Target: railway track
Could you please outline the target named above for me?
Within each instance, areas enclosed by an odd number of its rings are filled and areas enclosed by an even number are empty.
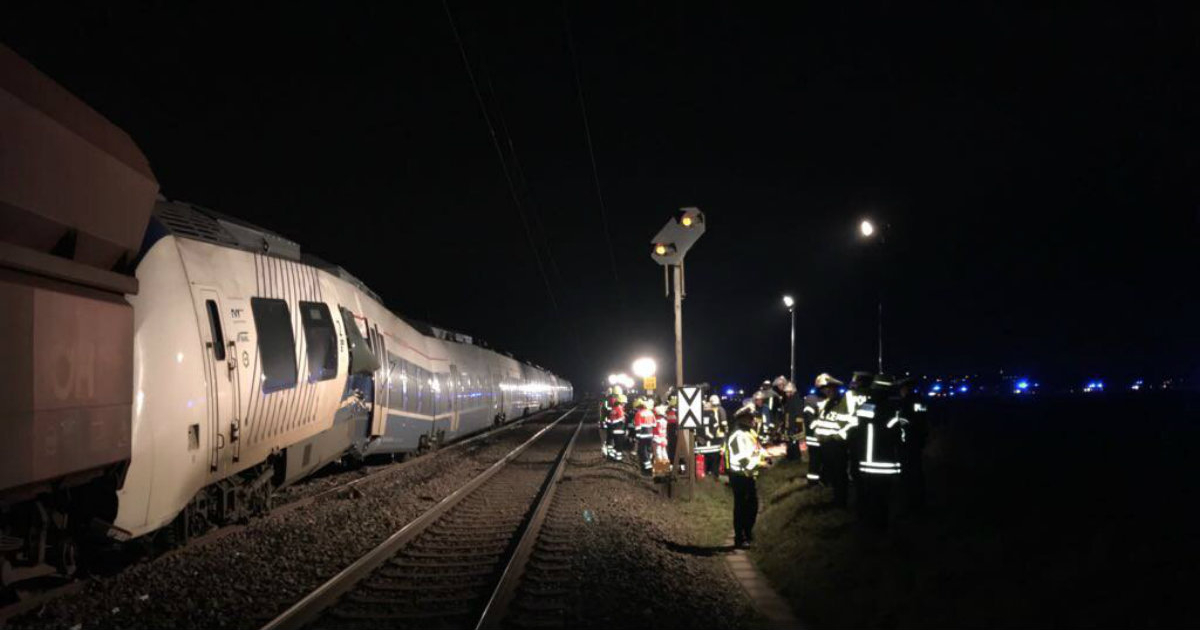
[[[390,476],[434,457],[457,451],[488,438],[492,438],[529,423],[537,421],[555,410],[548,410],[534,413],[498,427],[485,429],[433,451],[392,464],[383,466],[367,474],[273,507],[262,516],[279,516],[307,507],[320,500],[342,495],[363,484]],[[47,604],[61,597],[69,596],[79,591],[89,579],[106,579],[104,577],[93,576],[89,578],[76,579],[57,586],[17,589],[18,600],[0,605],[0,628],[4,627],[9,620]],[[164,552],[156,557],[168,557],[183,550],[203,546],[242,531],[247,527],[243,524],[230,524],[194,537],[179,547]]]
[[[579,407],[571,409],[493,465],[265,625],[261,630],[278,630],[304,628],[392,627],[405,628],[498,628],[536,542],[557,484],[584,422],[564,423]]]

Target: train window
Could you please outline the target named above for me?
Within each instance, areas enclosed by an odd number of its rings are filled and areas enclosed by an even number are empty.
[[[221,323],[219,309],[215,301],[210,299],[206,301],[206,307],[210,325],[211,336],[214,358],[219,361],[224,361],[226,358],[226,352]]]
[[[351,374],[370,374],[379,368],[379,363],[361,334],[355,321],[355,316],[347,308],[340,308],[350,354],[350,366],[349,370]]]
[[[285,301],[276,299],[252,298],[251,305],[258,337],[258,345],[263,367],[262,390],[264,394],[294,387],[297,379],[294,333],[292,329],[290,311]]]
[[[328,380],[336,376],[338,359],[335,332],[328,307],[322,303],[300,301],[298,306],[301,312],[301,318],[305,334],[306,350],[308,362],[309,382]]]

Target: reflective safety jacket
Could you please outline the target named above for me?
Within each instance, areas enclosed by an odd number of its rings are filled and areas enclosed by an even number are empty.
[[[655,413],[649,409],[642,408],[635,414],[633,424],[635,433],[639,439],[648,439],[652,437],[656,420]]]
[[[819,443],[834,441],[846,441],[850,430],[857,425],[857,418],[851,409],[858,406],[850,393],[838,399],[827,399],[820,402],[817,418],[812,423],[813,429],[812,433]]]
[[[694,452],[698,454],[716,453],[720,451],[723,441],[719,434],[719,421],[716,409],[706,404],[702,412],[701,425],[695,433],[696,441]]]
[[[812,395],[804,397],[802,405],[801,415],[798,421],[801,429],[800,434],[803,435],[805,443],[810,447],[820,446],[813,426],[823,408],[824,400]]]
[[[861,440],[856,441],[857,449],[856,457],[859,472],[866,476],[886,476],[901,474],[905,429],[910,422],[902,415],[903,409],[896,399],[865,402],[855,412],[860,424],[858,430],[862,432]]]
[[[614,434],[625,434],[625,414],[624,405],[617,404],[613,406],[605,423],[605,427]]]
[[[729,435],[724,444],[723,454],[726,469],[732,475],[756,476],[759,468],[762,463],[762,449],[757,434],[752,430],[743,429],[739,428]]]
[[[667,445],[667,436],[668,418],[665,416],[656,416],[653,428],[653,439],[655,444],[663,445]]]

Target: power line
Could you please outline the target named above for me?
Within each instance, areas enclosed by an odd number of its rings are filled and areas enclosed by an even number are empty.
[[[559,307],[527,220],[494,126],[478,86],[477,82],[447,0],[443,0],[443,5],[449,21],[476,99],[488,127],[493,146],[500,161],[508,187],[527,239],[554,310],[559,314]]]
[[[564,22],[568,46],[571,55],[578,100],[582,115],[594,183],[598,200],[604,237],[608,251],[615,284],[619,295],[623,295],[614,250],[611,239],[606,207],[598,174],[598,169],[595,156],[584,94],[581,81],[578,61],[574,44],[566,0],[564,0],[563,7]]]

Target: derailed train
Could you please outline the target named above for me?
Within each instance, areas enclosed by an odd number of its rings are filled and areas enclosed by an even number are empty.
[[[548,371],[489,348],[467,336],[402,318],[387,309],[375,294],[344,270],[301,252],[298,245],[278,235],[200,207],[155,198],[159,186],[145,158],[126,134],[0,45],[0,111],[5,145],[0,159],[0,344],[8,349],[0,389],[0,585],[75,569],[77,545],[84,539],[178,538],[212,525],[240,520],[267,506],[271,492],[338,459],[421,451],[504,420],[571,400],[572,386]]]
[[[192,525],[238,519],[265,505],[271,488],[290,483],[343,456],[414,452],[505,420],[569,400],[572,386],[553,374],[473,343],[467,336],[407,321],[388,310],[367,287],[340,268],[301,254],[298,246],[282,237],[187,204],[161,202],[152,217],[143,257],[136,271],[141,290],[129,299],[135,313],[135,356],[132,458],[121,489],[115,527],[123,535],[138,536],[167,525],[183,511]]]

